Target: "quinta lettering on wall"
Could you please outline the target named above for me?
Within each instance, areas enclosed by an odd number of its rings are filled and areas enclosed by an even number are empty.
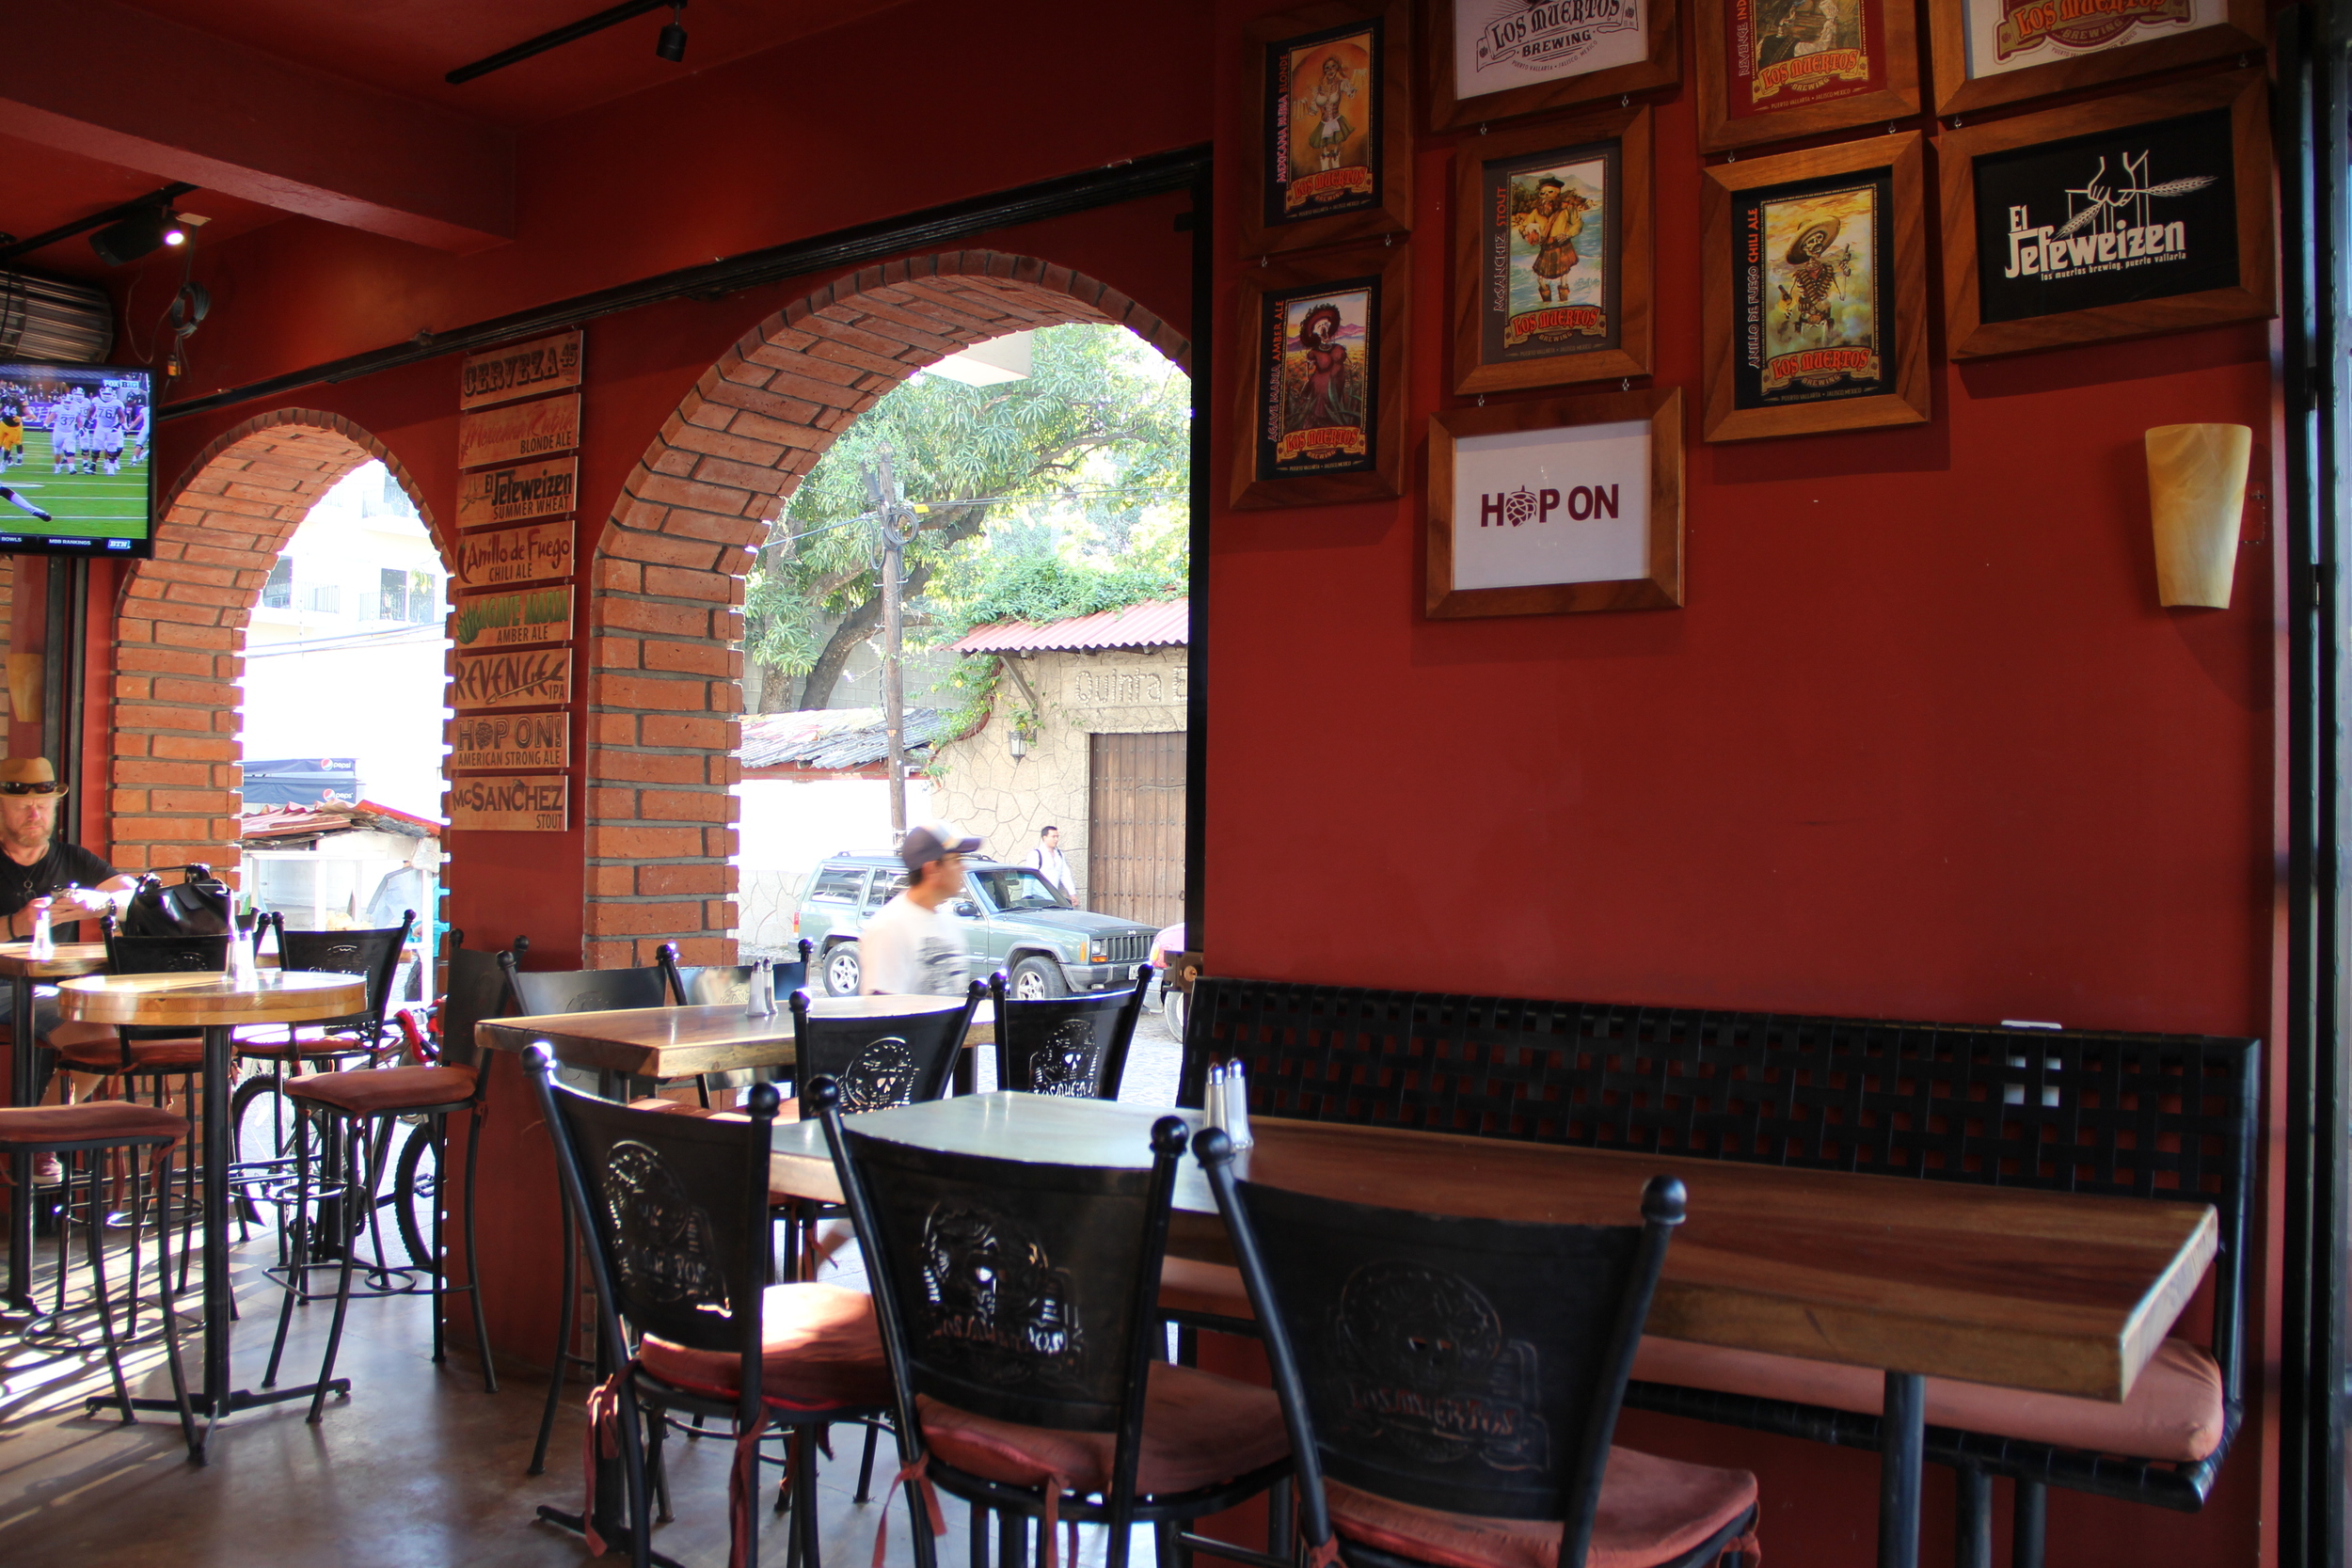
[[[459,416],[460,467],[472,467],[564,451],[579,447],[581,400],[578,392]]]
[[[451,625],[453,641],[461,648],[472,649],[568,642],[570,638],[573,589],[564,586],[461,596],[454,601]]]
[[[500,347],[467,356],[463,363],[460,409],[472,409],[580,385],[583,333],[577,329],[547,338]]]
[[[459,718],[453,725],[453,748],[446,766],[454,770],[484,768],[516,769],[564,768],[569,765],[570,714],[562,712],[470,716]]]
[[[1181,665],[1171,669],[1078,669],[1072,673],[1067,688],[1068,699],[1073,705],[1099,707],[1181,705],[1186,701],[1188,669]]]
[[[455,585],[461,589],[501,587],[521,582],[568,578],[574,571],[574,522],[568,520],[522,529],[461,536],[455,543]]]
[[[479,471],[463,476],[456,514],[460,529],[483,528],[564,515],[574,510],[577,497],[577,458]]]
[[[568,826],[568,777],[560,774],[541,777],[501,775],[453,779],[449,791],[450,827],[455,831],[533,832],[564,832]]]
[[[571,698],[572,653],[566,647],[456,656],[451,691],[452,705],[460,711],[566,704]]]

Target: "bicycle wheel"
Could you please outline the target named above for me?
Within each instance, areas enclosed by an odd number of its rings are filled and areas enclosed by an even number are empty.
[[[231,1100],[232,1163],[259,1162],[291,1158],[295,1145],[293,1107],[271,1075],[261,1073],[237,1085]],[[262,1214],[247,1192],[241,1191],[238,1199],[242,1215],[248,1224],[261,1222]]]
[[[435,1144],[433,1119],[428,1117],[410,1128],[398,1156],[394,1180],[385,1201],[391,1203],[399,1234],[414,1264],[438,1273],[439,1261],[431,1249],[433,1206],[438,1202],[439,1162]]]

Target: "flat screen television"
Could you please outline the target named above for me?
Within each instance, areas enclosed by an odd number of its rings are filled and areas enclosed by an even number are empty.
[[[151,555],[154,503],[151,451],[154,377],[146,368],[0,361],[0,551],[136,558]]]

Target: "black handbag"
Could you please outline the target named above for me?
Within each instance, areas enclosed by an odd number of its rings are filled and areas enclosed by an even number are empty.
[[[125,909],[121,927],[125,935],[135,936],[199,936],[223,934],[230,929],[230,894],[227,886],[214,877],[209,864],[196,863],[183,867],[183,881],[167,885],[152,873],[140,877]]]

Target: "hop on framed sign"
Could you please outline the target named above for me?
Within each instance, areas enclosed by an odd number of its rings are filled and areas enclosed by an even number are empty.
[[[1572,106],[1673,85],[1680,79],[1677,0],[1438,0],[1432,20],[1432,127],[1444,130]]]
[[[1930,418],[1921,135],[1915,132],[1709,166],[1704,190],[1703,320],[1706,381],[1705,439],[1722,441],[1921,422]]]
[[[1641,106],[1467,142],[1458,150],[1455,220],[1454,390],[1463,394],[1651,373],[1654,245],[1651,110]]]
[[[1909,0],[1698,0],[1694,20],[1698,43],[1700,144],[1704,150],[1721,150],[1909,118],[1920,110],[1920,82],[1914,14]]]
[[[2131,5],[2085,5],[2067,0],[1930,0],[1929,13],[1935,65],[1935,108],[1944,117],[2060,93],[2201,61],[2244,53],[2261,59],[2266,52],[2265,8],[2254,0],[2140,0]]]
[[[1411,222],[1410,0],[1327,0],[1320,4],[1254,22],[1247,32],[1257,79],[1257,144],[1244,168],[1243,254],[1256,255],[1407,230]]]
[[[1360,245],[1275,261],[1243,271],[1237,347],[1235,471],[1231,499],[1236,507],[1300,505],[1391,497],[1401,493],[1408,247]]]

